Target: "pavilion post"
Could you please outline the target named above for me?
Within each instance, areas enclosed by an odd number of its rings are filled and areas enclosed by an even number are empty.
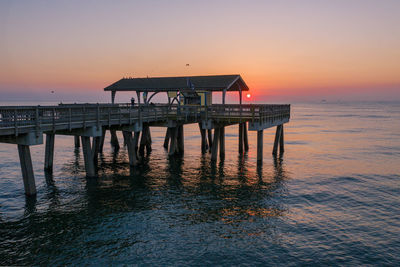
[[[115,102],[116,91],[111,91],[111,99],[113,105]]]

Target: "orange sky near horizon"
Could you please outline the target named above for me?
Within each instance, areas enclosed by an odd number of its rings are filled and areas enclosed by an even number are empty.
[[[0,91],[31,92],[53,89],[68,92],[96,91],[123,77],[142,77],[221,74],[241,74],[255,97],[263,95],[293,97],[301,96],[320,97],[333,95],[345,98],[347,92],[358,94],[383,94],[390,100],[394,98],[400,99],[400,26],[400,2],[396,1],[357,1],[334,1],[334,3],[321,1],[205,1],[201,3],[186,1],[111,2],[105,1],[86,2],[74,1],[38,1],[34,3],[21,1],[0,2]]]

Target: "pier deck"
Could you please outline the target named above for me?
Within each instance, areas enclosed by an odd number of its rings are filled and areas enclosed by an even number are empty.
[[[183,125],[198,122],[202,140],[202,152],[212,151],[212,160],[217,160],[218,147],[222,158],[225,152],[224,137],[224,126],[239,124],[239,153],[248,150],[247,130],[258,131],[258,146],[257,160],[262,163],[262,134],[264,129],[278,125],[277,129],[273,153],[277,153],[278,143],[282,154],[283,150],[283,124],[288,122],[290,118],[290,105],[271,105],[267,104],[253,105],[232,104],[192,105],[148,104],[142,105],[120,104],[63,104],[52,106],[0,106],[0,142],[17,144],[19,153],[26,195],[34,195],[36,191],[29,146],[43,144],[43,135],[46,134],[46,142],[45,169],[52,171],[54,147],[54,135],[75,135],[75,146],[79,146],[79,136],[81,139],[87,176],[96,176],[97,154],[101,153],[106,129],[110,131],[112,143],[115,148],[119,147],[115,131],[123,131],[123,135],[128,148],[130,165],[135,166],[139,160],[138,152],[143,153],[145,149],[151,150],[151,143],[150,126],[156,126],[167,127],[166,138],[164,145],[169,146],[169,155],[181,154],[184,148]],[[214,128],[214,137],[211,136]],[[208,130],[208,142],[206,132]],[[138,139],[141,132],[141,140]]]

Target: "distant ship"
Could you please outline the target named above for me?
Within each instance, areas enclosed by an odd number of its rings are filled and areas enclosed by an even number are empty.
[[[321,103],[327,103],[327,100],[323,99],[322,98]]]

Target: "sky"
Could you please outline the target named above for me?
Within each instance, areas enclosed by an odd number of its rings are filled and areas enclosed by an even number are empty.
[[[0,102],[26,100],[85,101],[109,101],[109,94],[103,93],[103,88],[123,77],[143,77],[227,74],[240,74],[251,89],[251,101],[275,102],[318,101],[325,99],[329,101],[400,101],[400,1],[396,0],[274,1],[218,1],[177,1],[173,0],[157,1],[74,1],[27,1],[1,0],[0,8]],[[129,100],[129,95],[117,95],[117,101]]]

